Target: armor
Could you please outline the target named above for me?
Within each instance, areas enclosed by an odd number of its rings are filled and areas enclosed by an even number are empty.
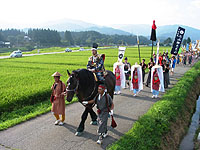
[[[90,69],[95,70],[96,78],[97,76],[98,81],[104,81],[104,70],[105,72],[104,66],[104,62],[103,55],[97,54],[96,56],[92,56],[90,57],[87,65],[87,69],[90,70]]]

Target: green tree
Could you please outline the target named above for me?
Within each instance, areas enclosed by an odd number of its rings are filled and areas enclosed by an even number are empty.
[[[1,32],[0,33],[0,41],[4,41],[5,39]]]
[[[172,40],[169,36],[166,40],[165,39],[163,43],[167,46],[170,46],[172,44]]]
[[[74,45],[74,41],[72,37],[71,32],[66,30],[65,33],[65,40],[66,40],[71,44],[69,45]]]

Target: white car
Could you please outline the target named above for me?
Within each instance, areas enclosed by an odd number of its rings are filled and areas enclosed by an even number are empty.
[[[68,48],[67,49],[66,47],[65,52],[72,52],[72,50]]]
[[[10,57],[22,57],[22,52],[19,50],[15,51],[13,51],[10,55]]]
[[[84,51],[84,48],[80,48],[79,51]]]

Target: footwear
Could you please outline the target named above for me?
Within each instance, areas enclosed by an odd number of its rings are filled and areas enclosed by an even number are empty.
[[[155,98],[154,94],[152,97],[153,98]]]
[[[64,124],[65,123],[61,121],[57,124],[60,126],[63,126]]]
[[[102,142],[103,137],[101,136],[100,135],[98,141],[97,139],[97,144],[100,144],[101,146]]]
[[[76,132],[75,134],[76,136],[80,136],[84,133],[82,132]]]
[[[102,144],[102,140],[98,139],[97,142],[97,144],[101,145]]]
[[[118,94],[116,93],[118,92],[114,92],[114,95]]]
[[[121,94],[120,90],[119,92],[118,90],[117,94]]]
[[[155,98],[157,98],[157,95],[155,95]]]
[[[98,124],[97,121],[91,121],[90,124],[93,125],[97,125]]]
[[[132,95],[135,97],[138,95],[136,94]]]
[[[60,120],[56,120],[54,124],[57,125],[59,124]]]
[[[103,138],[106,138],[108,136],[108,132],[103,134],[102,133]]]

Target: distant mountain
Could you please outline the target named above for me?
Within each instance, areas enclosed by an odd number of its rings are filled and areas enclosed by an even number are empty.
[[[114,24],[116,25],[111,25],[111,27],[125,31],[133,34],[138,35],[149,36],[151,31],[150,32],[151,27],[150,25],[142,24]]]
[[[72,31],[81,30],[95,26],[98,26],[94,24],[93,24],[78,20],[66,19],[61,19],[63,20],[58,20],[45,23],[41,25],[39,25],[43,28],[48,28],[60,31],[65,31],[67,30]]]
[[[114,34],[123,35],[131,35],[131,33],[121,30],[112,28],[110,27],[100,27],[95,26],[91,27],[83,30],[86,31],[94,31],[99,32],[103,34],[114,35]]]
[[[96,31],[103,34],[114,35],[114,34],[123,35],[131,35],[131,34],[135,35],[139,35],[146,36],[149,40],[149,37],[151,33],[151,25],[143,24],[118,24],[112,25],[109,27],[96,25],[96,24],[89,23],[82,21],[78,20],[66,19],[61,19],[63,20],[59,20],[48,22],[44,24],[38,26],[38,28],[48,28],[53,29],[59,31],[67,31],[65,30],[74,31]],[[157,36],[161,41],[166,39],[166,38],[170,37],[174,39],[178,26],[180,26],[186,29],[186,34],[185,32],[184,38],[186,38],[190,37],[193,41],[198,40],[200,40],[200,30],[187,26],[179,25],[166,25],[164,26],[158,26],[157,31]],[[28,29],[24,30],[27,31],[27,30]]]
[[[184,38],[186,38],[190,37],[193,41],[198,40],[200,39],[200,30],[198,29],[187,26],[181,25],[164,25],[166,26],[162,26],[158,27],[158,35],[159,37],[163,37],[167,38],[168,37],[172,37],[174,40],[175,36],[175,35],[179,26],[180,26],[186,29],[185,33]]]
[[[186,29],[186,34],[185,32],[184,38],[188,38],[189,37],[193,40],[199,40],[200,38],[200,30],[198,29],[187,26],[181,25],[167,25],[163,26],[158,26],[157,29],[156,34],[157,32],[157,37],[161,39],[165,39],[169,37],[172,37],[170,38],[174,39],[176,33],[179,26],[180,26]],[[112,25],[112,27],[132,33],[132,34],[141,35],[145,36],[150,37],[151,31],[151,26],[149,25],[142,24],[134,25],[126,24],[128,25],[121,24],[123,25],[117,24],[119,25]]]
[[[103,34],[114,35],[114,34],[125,35],[130,35],[130,33],[117,29],[115,29],[111,27],[105,27],[89,23],[84,22],[82,21],[69,19],[65,19],[63,20],[59,20],[52,22],[48,22],[43,25],[40,26],[43,28],[47,28],[56,30],[61,31],[67,31],[65,30],[72,31],[95,31],[99,32]]]

